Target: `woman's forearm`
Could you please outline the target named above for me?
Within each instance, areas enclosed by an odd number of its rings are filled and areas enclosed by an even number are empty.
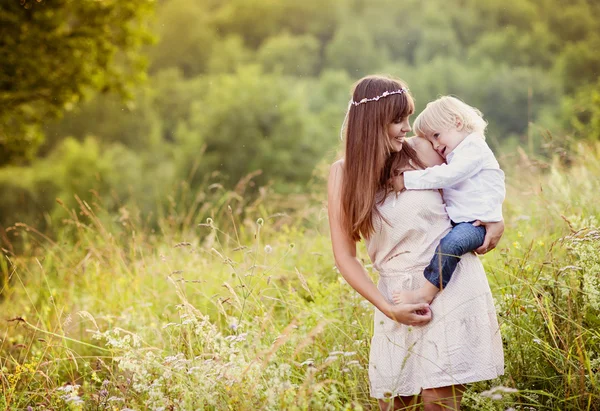
[[[347,282],[352,287],[361,295],[387,316],[390,317],[390,307],[391,305],[385,298],[373,282],[364,267],[356,257],[348,257],[347,258],[336,260],[336,264],[342,275]]]
[[[394,316],[391,304],[387,301],[375,285],[368,275],[365,269],[357,258],[356,240],[352,239],[342,223],[341,213],[341,198],[343,174],[343,163],[339,161],[332,165],[328,182],[328,211],[330,230],[333,252],[336,264],[342,275],[345,279],[355,290],[387,316],[391,318]]]

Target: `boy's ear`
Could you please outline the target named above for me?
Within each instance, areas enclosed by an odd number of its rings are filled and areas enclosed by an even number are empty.
[[[455,121],[456,129],[460,131],[461,131],[463,127],[463,123],[461,119],[459,117],[455,117]]]

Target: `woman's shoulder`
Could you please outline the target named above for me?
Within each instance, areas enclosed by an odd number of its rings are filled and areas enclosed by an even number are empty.
[[[341,180],[342,176],[343,176],[344,164],[344,160],[343,158],[336,161],[330,166],[329,179],[332,180]]]
[[[343,180],[344,160],[340,159],[333,163],[330,168],[328,181],[328,185],[330,193],[330,195],[332,191],[336,192],[341,190]]]
[[[344,163],[344,158],[342,158],[332,163],[330,169],[343,169]]]

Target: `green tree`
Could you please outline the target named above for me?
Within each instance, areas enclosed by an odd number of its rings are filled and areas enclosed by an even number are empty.
[[[49,118],[71,109],[89,90],[114,91],[125,95],[132,84],[142,78],[146,61],[139,52],[142,46],[151,40],[145,20],[153,8],[153,0],[121,1],[117,0],[89,1],[57,0],[34,1],[7,0],[0,3],[0,105],[0,165],[8,163],[22,163],[32,159],[43,138],[40,125]]]
[[[337,30],[332,40],[327,46],[325,51],[327,67],[335,69],[344,69],[351,75],[356,78],[360,77],[383,66],[389,59],[388,54],[386,49],[377,47],[368,27],[357,19],[356,21],[348,21]]]
[[[175,67],[181,70],[186,77],[192,77],[207,72],[207,64],[213,54],[220,53],[214,49],[218,36],[212,23],[211,16],[206,10],[207,5],[203,1],[171,0],[162,5],[157,11],[159,17],[155,25],[155,31],[159,40],[157,44],[149,51],[151,61],[150,69],[153,73],[166,68]]]
[[[262,175],[257,178],[257,182],[262,184],[272,181],[280,184],[279,188],[285,189],[286,184],[291,185],[306,182],[325,150],[336,139],[335,135],[328,136],[308,108],[309,101],[304,89],[297,86],[292,78],[262,73],[258,66],[250,66],[236,73],[211,77],[207,82],[209,87],[205,94],[192,105],[190,125],[178,129],[177,140],[182,146],[178,162],[182,168],[182,176],[186,176],[194,163],[199,163],[199,174],[221,173],[223,183],[231,185],[250,173],[261,169]]]
[[[550,12],[548,16],[548,25],[560,35],[561,40],[566,43],[577,42],[585,39],[591,34],[597,33],[600,26],[599,18],[600,8],[597,2],[586,0],[573,0],[568,2],[560,2],[556,1],[550,4]]]
[[[513,26],[508,26],[495,31],[483,33],[476,42],[468,50],[469,61],[473,64],[477,64],[486,59],[515,66],[522,66],[551,68],[554,61],[554,51],[558,46],[558,41],[555,34],[549,30],[545,24],[538,22],[534,24],[531,32],[524,33]]]
[[[338,25],[339,17],[339,12],[345,0],[304,0],[302,1],[287,1],[281,2],[282,11],[281,29],[295,35],[309,34],[315,37],[323,44],[327,43],[332,37]]]
[[[220,51],[212,53],[207,65],[207,70],[209,74],[230,73],[234,73],[247,64],[252,63],[254,56],[254,51],[245,46],[242,38],[238,35],[230,35],[225,38],[218,41],[214,47]]]
[[[139,151],[150,150],[161,141],[161,135],[160,118],[153,109],[152,92],[147,89],[139,89],[134,95],[132,99],[125,102],[115,94],[98,94],[79,105],[71,111],[65,114],[60,122],[45,126],[46,136],[46,141],[39,151],[41,155],[48,154],[64,137],[73,137],[81,141],[88,136],[93,135],[105,143],[119,142],[125,146]]]
[[[283,2],[279,0],[230,0],[222,3],[224,4],[214,12],[214,24],[221,34],[225,35],[238,35],[244,38],[247,46],[253,49],[257,49],[265,40],[271,36],[278,34],[283,19],[287,17],[283,13]]]
[[[560,57],[557,63],[557,67],[562,77],[562,81],[566,91],[571,94],[581,87],[593,85],[600,73],[600,55],[597,50],[600,50],[600,35],[596,34],[591,38],[567,45]]]
[[[314,37],[309,35],[297,36],[292,36],[288,34],[272,37],[264,42],[258,53],[258,60],[267,71],[274,71],[281,70],[282,73],[291,75],[308,76],[314,75],[319,64],[320,56],[320,44]]]
[[[586,87],[582,88],[573,96],[568,98],[563,101],[563,121],[568,129],[574,129],[579,137],[589,139],[600,140],[600,76],[592,87]]]
[[[380,0],[375,2],[364,3],[361,7],[350,12],[352,8],[348,6],[344,7],[341,19],[342,23],[357,21],[359,25],[363,25],[368,28],[369,35],[373,40],[376,47],[385,51],[393,61],[401,61],[414,63],[415,50],[419,43],[424,31],[430,29],[422,24],[422,20],[426,3],[418,0],[406,0],[402,1],[392,0]],[[359,41],[358,46],[363,46]]]
[[[156,74],[153,79],[154,93],[153,109],[161,120],[161,133],[163,142],[176,142],[176,130],[183,123],[187,124],[189,121],[193,102],[200,100],[207,91],[208,87],[207,81],[202,77],[198,77],[191,79],[184,78],[180,70],[173,68],[172,69],[164,70]]]
[[[426,3],[422,6],[424,12],[419,21],[421,31],[419,40],[416,45],[415,49],[414,60],[417,65],[426,64],[435,58],[443,56],[460,56],[462,50],[450,21],[444,14],[440,13],[435,3]]]

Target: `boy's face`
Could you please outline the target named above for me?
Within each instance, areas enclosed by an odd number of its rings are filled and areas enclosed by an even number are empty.
[[[435,150],[444,158],[454,150],[465,138],[469,133],[465,131],[460,131],[455,128],[444,130],[436,130],[428,132],[424,137],[430,142]]]

